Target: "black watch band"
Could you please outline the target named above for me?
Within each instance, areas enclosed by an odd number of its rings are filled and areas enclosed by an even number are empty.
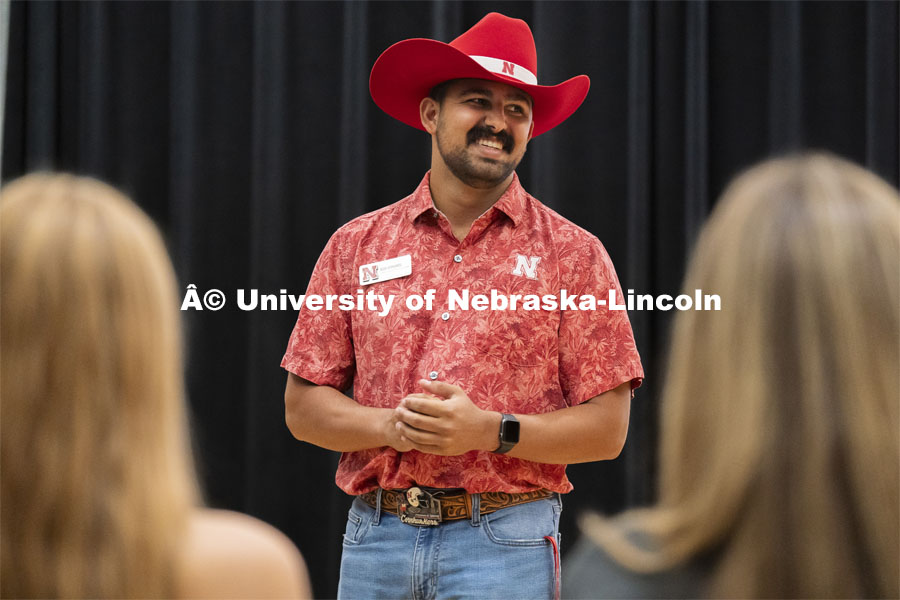
[[[494,452],[500,454],[506,453],[514,447],[519,442],[520,423],[513,415],[503,413],[499,431],[499,446]]]

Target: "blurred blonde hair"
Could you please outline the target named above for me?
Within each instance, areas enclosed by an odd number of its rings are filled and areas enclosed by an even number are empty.
[[[97,180],[66,175],[34,174],[11,183],[0,192],[0,389],[2,416],[2,596],[7,597],[170,597],[177,548],[198,495],[191,461],[185,414],[179,315],[174,275],[159,233],[147,216],[122,194]]]
[[[742,175],[728,188],[700,236],[686,276],[685,293],[698,289],[722,296],[722,312],[682,312],[676,318],[662,402],[659,503],[655,507],[630,511],[612,522],[593,516],[584,521],[586,532],[617,561],[634,571],[649,572],[671,568],[704,555],[711,560],[710,595],[738,597],[898,597],[900,436],[898,369],[900,362],[900,198],[894,189],[864,169],[830,155],[814,155],[768,161]]]

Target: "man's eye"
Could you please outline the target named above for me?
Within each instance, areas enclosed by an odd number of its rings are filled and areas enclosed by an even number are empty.
[[[487,101],[485,99],[481,98],[473,98],[468,101],[469,102],[475,104],[479,106],[483,106],[487,105]]]
[[[515,105],[513,105],[509,107],[510,111],[515,113],[518,114],[524,114],[524,110],[521,106]]]

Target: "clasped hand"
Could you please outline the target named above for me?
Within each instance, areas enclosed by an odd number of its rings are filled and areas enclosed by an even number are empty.
[[[390,434],[392,446],[399,451],[418,450],[426,453],[448,456],[459,455],[474,450],[493,450],[498,446],[497,436],[499,431],[500,413],[482,410],[476,406],[462,389],[457,386],[439,381],[420,380],[419,384],[425,392],[411,394],[403,398],[392,414],[388,425],[394,429]]]

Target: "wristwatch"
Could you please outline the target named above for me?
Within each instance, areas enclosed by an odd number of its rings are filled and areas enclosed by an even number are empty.
[[[503,413],[499,431],[499,446],[494,452],[500,454],[506,453],[514,447],[519,442],[520,425],[519,421],[512,415]]]

